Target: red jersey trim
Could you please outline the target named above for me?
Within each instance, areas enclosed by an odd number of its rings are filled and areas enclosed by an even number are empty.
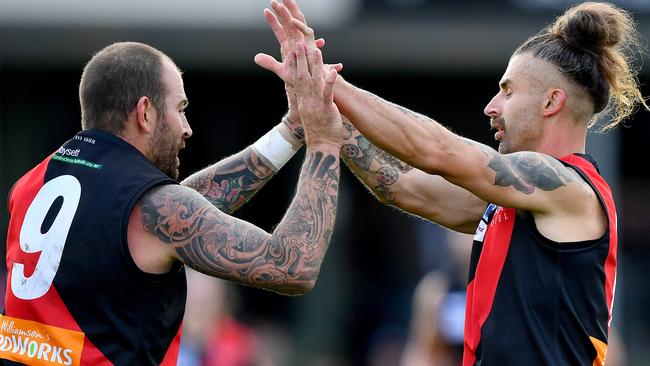
[[[509,208],[498,207],[491,220],[483,242],[483,246],[474,279],[468,284],[467,296],[463,366],[469,366],[474,364],[476,357],[476,349],[480,343],[481,329],[490,314],[500,276],[506,259],[515,222],[516,210]]]
[[[508,251],[514,227],[516,209],[498,207],[497,211],[491,221],[489,226],[500,226],[487,231],[483,242],[483,246],[473,280],[467,286],[467,296],[463,366],[472,366],[476,360],[476,351],[481,339],[481,329],[490,314],[499,280]],[[605,207],[608,219],[609,248],[605,266],[605,289],[608,312],[608,327],[611,322],[616,279],[617,227],[616,209],[610,188],[591,162],[578,155],[570,155],[560,159],[576,168],[586,176],[600,198]]]
[[[616,281],[617,253],[618,240],[616,207],[611,189],[592,164],[584,158],[577,155],[570,155],[559,159],[577,168],[586,175],[604,204],[608,218],[609,230],[609,246],[608,255],[605,264],[605,287],[606,299],[608,310],[608,329],[611,323]]]
[[[69,311],[53,285],[43,296],[32,300],[23,300],[13,295],[11,287],[11,280],[13,263],[17,262],[25,264],[25,272],[33,271],[39,256],[25,253],[21,250],[19,240],[23,221],[29,207],[44,184],[45,176],[52,154],[15,183],[10,202],[11,216],[8,230],[6,263],[7,269],[7,290],[5,294],[5,315],[22,319],[35,321],[61,328],[83,332]],[[84,345],[81,357],[81,365],[111,365],[104,355],[84,335]],[[22,199],[14,199],[18,196]]]

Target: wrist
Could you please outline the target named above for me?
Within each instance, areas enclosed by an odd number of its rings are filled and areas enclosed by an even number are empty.
[[[334,93],[333,97],[334,101],[338,106],[344,102],[345,102],[346,97],[349,97],[350,91],[354,86],[345,80],[341,75],[337,75],[335,85]]]
[[[319,150],[324,149],[329,149],[340,150],[342,142],[340,139],[323,137],[316,138],[307,138],[307,142],[306,145],[308,150],[312,150],[315,149]]]
[[[294,139],[300,142],[300,143],[304,143],[305,139],[305,134],[300,115],[296,111],[295,113],[290,109],[287,114],[282,118],[282,124],[284,124],[290,135],[289,139]]]
[[[340,143],[332,141],[324,140],[320,140],[309,143],[306,147],[308,153],[317,152],[321,152],[331,154],[337,157],[339,156],[340,148]]]
[[[261,158],[264,163],[276,171],[280,170],[302,146],[302,142],[298,141],[292,134],[288,127],[281,122],[258,140],[251,146],[252,150]]]

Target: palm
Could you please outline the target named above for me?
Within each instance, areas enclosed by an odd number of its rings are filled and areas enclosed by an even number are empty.
[[[295,60],[294,51],[297,42],[305,43],[309,48],[322,48],[325,43],[324,39],[315,39],[313,31],[306,26],[306,21],[295,0],[284,0],[282,4],[272,0],[271,5],[273,11],[265,8],[264,15],[280,46],[281,62],[276,60],[273,56],[261,53],[255,56],[255,62],[260,66],[273,72],[284,81],[289,105],[288,120],[287,126],[301,139],[302,133],[302,122],[298,110],[297,102],[293,88],[295,67]],[[341,71],[342,64],[324,65],[325,69],[333,68],[337,71]],[[297,28],[293,21],[298,21],[303,27]]]

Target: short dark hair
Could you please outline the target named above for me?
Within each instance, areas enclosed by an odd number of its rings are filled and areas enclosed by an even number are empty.
[[[119,135],[123,130],[125,122],[136,107],[139,99],[143,96],[147,96],[159,115],[165,111],[164,99],[166,90],[161,77],[163,61],[166,56],[160,51],[150,46],[141,43],[131,42],[120,42],[109,45],[94,55],[84,68],[81,79],[79,89],[83,129],[98,128]]]
[[[612,112],[611,121],[603,126],[602,131],[615,127],[623,120],[633,113],[638,104],[648,108],[638,86],[637,72],[632,63],[635,53],[640,47],[634,22],[629,14],[616,6],[606,3],[586,2],[571,8],[545,29],[527,40],[516,50],[515,54],[531,53],[536,58],[548,61],[555,65],[559,71],[582,88],[591,97],[594,107],[593,113]],[[593,117],[589,128],[597,121]]]

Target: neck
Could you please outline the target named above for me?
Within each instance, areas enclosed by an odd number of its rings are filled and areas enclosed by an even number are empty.
[[[138,133],[138,131],[134,129],[131,123],[127,123],[122,132],[117,135],[119,137],[133,146],[138,150],[145,156],[149,157],[149,145],[144,135]]]
[[[555,121],[548,123],[549,129],[545,132],[545,137],[538,147],[537,151],[555,157],[560,157],[575,153],[585,153],[586,147],[586,123],[578,122],[571,120]]]

